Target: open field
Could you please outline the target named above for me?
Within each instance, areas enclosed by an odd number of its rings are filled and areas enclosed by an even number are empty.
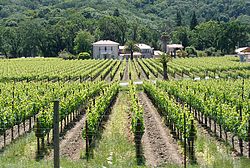
[[[163,81],[163,69],[161,63],[158,59],[112,60],[85,60],[87,61],[38,58],[6,60],[0,60],[0,167],[53,167],[53,116],[54,112],[53,101],[59,99],[59,106],[60,158],[62,167],[158,167],[183,167],[186,161],[188,167],[229,167],[244,168],[250,166],[250,63],[240,63],[236,57],[207,57],[205,58],[196,58],[174,59],[168,66],[168,74],[171,81]],[[132,81],[143,81],[143,85],[134,85]],[[119,86],[125,82],[129,82],[128,86]]]

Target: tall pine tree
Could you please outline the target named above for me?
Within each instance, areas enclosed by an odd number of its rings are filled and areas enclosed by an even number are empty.
[[[179,10],[177,10],[176,21],[176,26],[181,26],[182,24],[182,18],[181,14]]]
[[[119,17],[120,16],[120,12],[119,9],[116,8],[114,11],[113,16]]]
[[[196,29],[194,28],[198,25],[198,21],[197,20],[195,10],[192,15],[192,18],[190,24],[190,28],[191,30]]]

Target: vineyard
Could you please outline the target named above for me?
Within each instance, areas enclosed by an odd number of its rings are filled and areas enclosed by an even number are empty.
[[[239,63],[238,57],[226,57],[186,58],[175,59],[168,63],[168,69],[169,81],[163,81],[164,72],[160,59],[108,60],[66,60],[51,58],[26,58],[0,61],[0,167],[53,167],[55,144],[55,126],[58,124],[60,151],[60,163],[62,167],[191,167],[247,167],[250,163],[250,63]],[[58,113],[58,123],[54,117]],[[56,102],[59,102],[59,108],[56,108]]]
[[[86,60],[82,61],[76,60],[66,60],[34,58],[34,59],[0,60],[0,82],[17,81],[53,81],[51,82],[60,81],[98,81],[102,80],[111,81],[115,81],[119,80],[126,81],[132,80],[134,81],[148,79],[163,79],[163,70],[162,65],[159,59],[138,59],[134,61],[128,60],[121,61],[115,60]],[[205,58],[176,59],[169,63],[168,70],[171,79],[191,78],[192,79],[199,78],[203,79],[207,77],[210,78],[232,78],[236,79],[240,77],[245,78],[250,78],[250,69],[248,63],[240,63],[238,58],[230,57],[207,57]]]

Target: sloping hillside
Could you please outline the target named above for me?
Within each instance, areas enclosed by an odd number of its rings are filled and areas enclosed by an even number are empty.
[[[153,27],[163,25],[162,21],[171,25],[174,23],[178,9],[182,16],[183,24],[189,24],[192,12],[195,11],[200,22],[204,21],[213,20],[229,21],[231,19],[239,18],[241,21],[246,22],[250,20],[250,2],[246,0],[196,0],[9,0],[11,1],[1,0],[0,3],[0,18],[9,18],[22,20],[27,17],[43,17],[44,13],[48,18],[61,16],[66,17],[68,16],[68,12],[79,12],[87,16],[95,18],[108,14],[112,14],[115,9],[119,9],[120,13],[130,19],[139,19],[145,24],[149,24]],[[54,10],[59,11],[59,13]]]
[[[162,44],[161,35],[165,31],[170,36],[169,41],[176,43],[181,43],[185,46],[193,46],[199,50],[204,50],[212,47],[213,51],[219,50],[229,54],[234,51],[236,45],[243,46],[247,45],[250,40],[250,4],[249,0],[145,0],[8,0],[0,0],[0,54],[13,57],[30,56],[42,55],[43,56],[57,56],[59,52],[66,50],[71,53],[77,54],[83,51],[91,53],[91,42],[103,39],[107,39],[119,42],[121,45],[125,45],[130,40],[151,45],[156,49],[160,49]],[[248,24],[249,25],[241,24],[240,22]],[[84,45],[84,49],[80,47]]]

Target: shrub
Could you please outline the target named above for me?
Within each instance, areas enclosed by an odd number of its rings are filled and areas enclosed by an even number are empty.
[[[64,58],[62,59],[69,60],[76,59],[76,56],[72,54],[64,49],[63,51],[59,52],[58,56],[59,54],[59,58]]]
[[[79,52],[78,59],[84,60],[87,59],[91,59],[91,57],[89,53],[87,52],[81,52],[80,54]]]
[[[217,50],[215,57],[216,56],[224,56],[225,55],[221,50]]]
[[[208,56],[222,56],[225,54],[223,53],[219,50],[214,49],[216,48],[211,47],[209,49],[208,47],[205,51],[205,52],[207,55]]]
[[[186,47],[185,50],[187,52],[188,56],[197,56],[197,52],[195,48],[191,46],[190,47]]]
[[[184,50],[178,50],[177,52],[177,56],[181,58],[184,58],[188,56],[188,53]]]
[[[206,51],[197,51],[197,56],[200,57],[206,57],[208,55],[204,52]]]
[[[214,47],[209,47],[211,48],[207,48],[205,51],[205,52],[207,55],[208,56],[215,56],[216,50]]]

